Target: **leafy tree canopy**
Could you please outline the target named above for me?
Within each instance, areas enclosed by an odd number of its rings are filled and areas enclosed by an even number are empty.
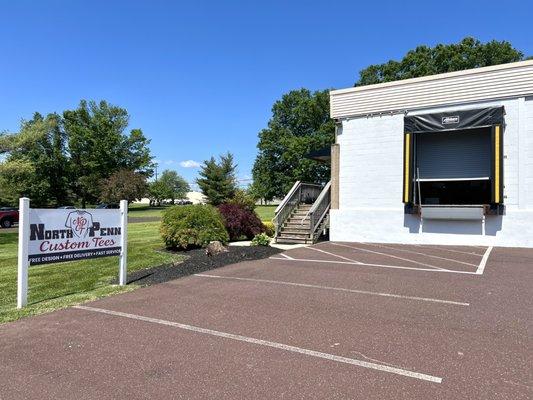
[[[37,206],[51,204],[58,205],[66,203],[71,193],[69,189],[69,169],[65,149],[66,139],[62,127],[61,117],[56,114],[50,114],[45,117],[36,112],[31,120],[22,122],[20,133],[0,136],[0,152],[5,153],[6,157],[4,161],[0,163],[0,201],[4,204],[16,204],[18,198],[24,196],[31,198],[33,205]]]
[[[66,111],[62,114],[50,114],[44,117],[37,112],[31,120],[22,122],[20,133],[0,135],[0,200],[2,204],[15,205],[18,197],[25,196],[30,198],[34,206],[53,206],[70,204],[77,198],[84,208],[87,201],[97,201],[100,197],[101,181],[109,178],[118,171],[125,170],[136,172],[148,178],[152,173],[152,158],[148,147],[149,142],[140,129],[133,129],[129,134],[125,132],[130,117],[125,109],[111,105],[104,101],[97,103],[83,100],[77,109]]]
[[[142,198],[147,192],[147,188],[146,177],[140,173],[126,169],[122,169],[112,174],[109,178],[101,180],[101,189],[100,200],[109,203],[118,203],[122,200],[127,200],[128,203]]]
[[[149,141],[145,137],[140,129],[133,129],[128,136],[124,132],[129,122],[129,115],[125,109],[110,104],[105,101],[95,102],[82,100],[78,108],[74,110],[65,111],[63,114],[65,130],[68,138],[68,145],[76,194],[84,206],[87,201],[93,201],[99,197],[99,186],[94,183],[107,178],[117,171],[124,169],[137,172],[146,176],[151,176],[153,172],[152,158],[148,147]]]
[[[164,170],[159,179],[151,183],[149,189],[150,198],[153,203],[160,204],[163,200],[170,199],[174,203],[175,199],[180,199],[185,198],[190,189],[188,182],[175,171],[171,170]]]
[[[292,91],[282,96],[281,100],[276,101],[272,109],[272,117],[268,123],[268,127],[259,133],[258,154],[253,167],[253,182],[251,190],[255,197],[270,200],[276,197],[283,197],[297,180],[313,183],[324,183],[329,180],[330,166],[305,158],[306,154],[330,145],[334,140],[334,121],[329,118],[329,90],[319,91],[313,93],[306,89]]]
[[[236,167],[232,153],[221,155],[218,162],[212,157],[204,162],[199,173],[200,177],[197,179],[197,183],[210,204],[217,206],[228,201],[234,197],[237,189],[236,180]]]
[[[439,44],[433,47],[423,45],[411,50],[399,61],[391,60],[382,64],[372,65],[360,71],[359,79],[354,86],[361,86],[437,74],[520,61],[524,58],[524,54],[512,46],[509,42],[493,40],[484,44],[478,40],[471,37],[466,37],[458,43],[450,44]]]

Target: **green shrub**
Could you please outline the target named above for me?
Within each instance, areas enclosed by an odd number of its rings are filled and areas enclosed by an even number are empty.
[[[255,200],[246,190],[242,189],[236,189],[234,196],[226,203],[234,204],[238,205],[253,212],[255,208],[256,204],[255,205]]]
[[[266,233],[262,233],[257,235],[256,235],[251,242],[251,245],[254,246],[269,246],[270,244],[271,239]]]
[[[210,242],[216,240],[226,244],[230,238],[224,226],[222,218],[218,210],[214,207],[207,205],[187,205],[185,206],[175,206],[168,209],[163,213],[160,230],[161,235],[167,248],[178,249],[186,249],[198,247],[204,247]]]
[[[264,231],[268,236],[273,237],[275,233],[275,226],[273,222],[269,221],[265,222],[263,222]]]

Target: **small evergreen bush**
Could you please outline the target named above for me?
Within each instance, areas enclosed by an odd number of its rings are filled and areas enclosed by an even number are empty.
[[[252,239],[251,244],[251,246],[269,246],[270,244],[271,239],[266,233],[262,233],[257,235]]]
[[[273,222],[269,221],[265,222],[263,222],[264,231],[268,236],[273,237],[275,233],[275,226]]]
[[[229,239],[228,234],[223,223],[222,217],[216,208],[208,205],[186,205],[184,206],[175,206],[168,209],[163,213],[160,232],[167,248],[176,249],[187,249],[207,246],[212,241],[219,241],[223,243],[227,243]]]
[[[247,239],[251,239],[256,235],[264,231],[263,224],[255,212],[242,205],[231,203],[226,203],[219,206],[219,210],[222,215],[224,223],[230,238],[230,240],[238,240],[244,237]]]

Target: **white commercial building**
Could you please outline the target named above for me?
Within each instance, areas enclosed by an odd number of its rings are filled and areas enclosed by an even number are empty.
[[[374,85],[331,91],[331,115],[337,122],[336,144],[332,148],[332,165],[330,239],[336,241],[365,241],[372,242],[533,247],[533,61],[520,62]]]

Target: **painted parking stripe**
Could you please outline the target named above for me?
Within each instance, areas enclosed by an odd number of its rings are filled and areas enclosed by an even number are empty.
[[[474,252],[469,252],[446,248],[447,247],[437,246],[428,245],[427,245],[416,244],[411,246],[414,246],[424,248],[428,248],[445,251],[448,252],[452,252],[461,254],[472,255],[473,255],[481,257],[484,255]]]
[[[284,253],[280,253],[280,257],[281,256],[287,259],[292,260],[293,258]]]
[[[342,244],[339,243],[329,242],[332,245],[344,247],[371,253],[385,256],[420,265],[427,267],[432,268],[439,270],[443,270],[444,269],[430,264],[424,263],[401,257],[381,252],[371,250],[359,247]]]
[[[342,259],[353,262],[358,263],[362,263],[356,260],[339,255],[314,247],[307,247],[308,250],[312,250],[316,251],[329,255]]]
[[[394,374],[435,383],[441,383],[443,378],[400,368],[388,365],[365,361],[357,359],[344,357],[284,344],[240,335],[223,332],[176,322],[127,313],[104,309],[86,306],[73,306],[77,309],[120,317],[168,326],[198,333],[264,346],[323,359],[336,362]]]
[[[400,295],[391,293],[367,291],[363,290],[351,289],[317,285],[283,281],[261,279],[214,275],[208,274],[195,274],[195,276],[208,278],[233,280],[242,281],[263,283],[285,285],[299,287],[328,290],[351,293],[377,296],[410,300],[429,302],[446,304],[464,306],[469,306],[469,303],[446,300],[413,296]]]
[[[422,255],[426,257],[438,259],[453,262],[462,264],[470,266],[477,266],[477,264],[461,261],[447,258],[428,254],[414,251],[412,250],[396,248],[384,245],[372,243],[363,242],[363,244],[367,245],[372,246],[389,249],[397,251],[410,253],[413,254]]]
[[[319,263],[334,264],[339,264],[350,265],[360,267],[374,267],[383,268],[398,269],[418,271],[433,272],[437,272],[452,273],[470,275],[479,275],[474,272],[443,269],[425,268],[409,267],[392,265],[380,264],[364,263],[344,261],[330,260],[304,259],[294,259],[290,260],[282,258],[276,257],[270,257],[269,259],[277,260],[281,260],[289,262]]]
[[[485,267],[491,252],[493,248],[493,246],[489,246],[485,252],[481,261],[476,271],[476,274],[481,275],[483,274]]]

